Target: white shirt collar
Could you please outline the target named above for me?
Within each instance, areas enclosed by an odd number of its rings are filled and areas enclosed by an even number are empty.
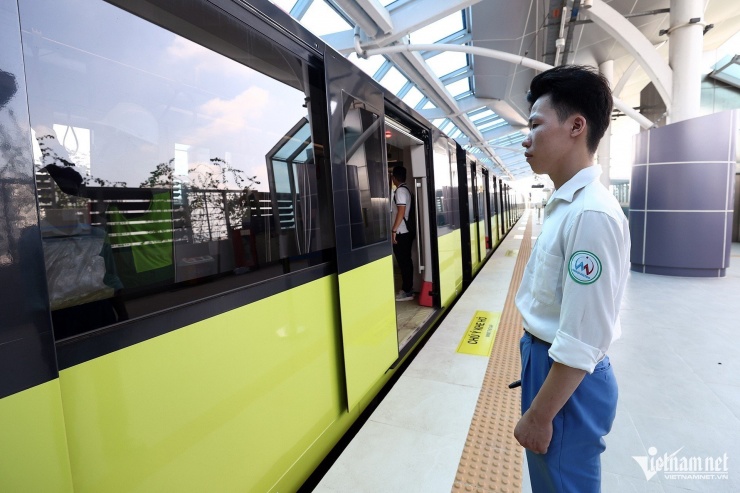
[[[553,193],[552,200],[560,199],[571,203],[576,192],[598,179],[602,173],[602,168],[598,165],[591,165],[581,170],[569,180]]]

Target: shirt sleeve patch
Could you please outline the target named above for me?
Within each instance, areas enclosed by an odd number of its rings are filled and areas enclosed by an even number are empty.
[[[581,250],[572,254],[569,261],[568,271],[571,278],[577,283],[586,285],[594,283],[600,276],[602,271],[602,265],[600,260],[596,255],[589,251]]]

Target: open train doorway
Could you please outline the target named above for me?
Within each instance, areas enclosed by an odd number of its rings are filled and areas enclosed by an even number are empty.
[[[419,138],[424,133],[421,129],[417,131],[386,115],[385,133],[389,183],[391,191],[391,229],[398,231],[392,237],[394,252],[393,258],[394,286],[399,353],[408,345],[427,323],[435,312],[429,287],[432,279],[430,243],[428,221],[429,216],[427,196],[426,155],[423,141]]]

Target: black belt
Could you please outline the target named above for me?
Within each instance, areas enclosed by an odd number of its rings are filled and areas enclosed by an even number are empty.
[[[543,344],[547,346],[551,346],[551,343],[545,341],[535,336],[530,332],[525,330],[526,333],[532,338],[533,342],[537,342]]]
[[[530,336],[533,342],[535,342],[543,344],[550,348],[551,344],[535,336],[530,332],[526,330],[523,331]],[[521,386],[521,380],[516,380],[508,385],[508,388],[511,389],[516,388]]]

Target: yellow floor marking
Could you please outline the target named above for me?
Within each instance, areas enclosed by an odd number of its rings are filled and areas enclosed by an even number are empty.
[[[485,356],[490,356],[500,319],[501,314],[496,312],[480,311],[476,311],[457,349],[457,353]]]
[[[518,342],[522,334],[521,316],[515,306],[514,299],[522,278],[523,272],[531,251],[531,225],[529,223],[520,247],[506,300],[486,373],[452,488],[452,493],[467,492],[521,492],[523,473],[522,449],[513,437],[513,430],[520,417],[521,389],[509,389],[508,384],[520,378],[521,367]]]

